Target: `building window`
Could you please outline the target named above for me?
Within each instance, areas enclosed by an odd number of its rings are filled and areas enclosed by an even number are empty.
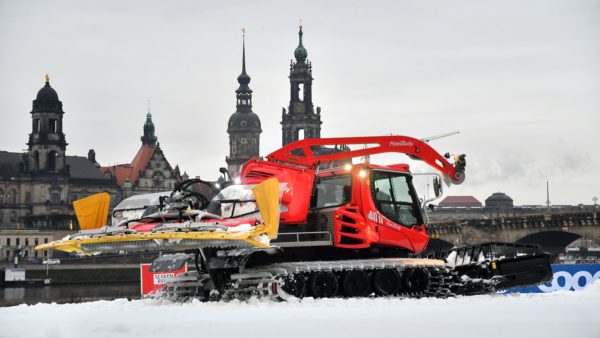
[[[44,244],[47,244],[48,242],[48,238],[44,238]]]
[[[33,156],[33,169],[35,170],[39,170],[39,153],[38,151],[34,151]]]
[[[57,161],[57,152],[55,151],[51,151],[48,155],[47,167],[49,171],[56,171]]]
[[[304,85],[303,83],[299,83],[298,86],[298,97],[299,101],[304,101]]]
[[[58,191],[52,191],[51,194],[51,198],[50,202],[53,204],[59,204],[60,202],[60,195]]]
[[[10,259],[10,255],[11,251],[9,250],[7,250],[6,253],[6,258],[7,260]]]
[[[10,189],[12,190],[9,190],[6,196],[6,201],[4,201],[8,204],[16,204],[16,192],[14,189]]]
[[[16,246],[18,247],[20,244],[20,238],[17,237],[16,240]]]
[[[4,200],[4,191],[0,189],[0,204],[3,204]]]
[[[17,221],[17,215],[16,211],[12,211],[10,214],[10,222],[12,223],[16,223]]]
[[[34,245],[37,246],[39,245],[39,239],[38,238],[34,238]]]
[[[25,246],[29,246],[29,238],[25,238]]]
[[[9,246],[11,245],[11,238],[7,238],[6,241],[6,245]]]
[[[25,192],[25,202],[26,204],[30,204],[31,202],[31,192]]]
[[[55,119],[50,119],[49,121],[50,133],[58,133],[58,121]]]
[[[241,123],[241,127],[246,127],[247,123],[246,121],[241,121],[240,125]]]

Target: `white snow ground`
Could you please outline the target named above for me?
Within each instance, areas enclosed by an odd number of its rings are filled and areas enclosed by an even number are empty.
[[[0,338],[29,337],[59,338],[132,337],[152,338],[157,337],[276,337],[367,337],[436,337],[440,338],[467,337],[503,338],[524,337],[600,337],[600,281],[583,290],[575,292],[561,291],[548,294],[521,294],[476,296],[447,299],[319,299],[296,300],[283,303],[260,300],[225,303],[201,303],[196,301],[182,304],[153,300],[121,300],[62,305],[52,304],[23,305],[0,309]]]

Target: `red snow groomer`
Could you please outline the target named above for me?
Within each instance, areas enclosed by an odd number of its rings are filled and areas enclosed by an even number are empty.
[[[460,294],[488,293],[501,289],[540,283],[551,279],[550,255],[534,244],[488,243],[442,251],[427,250],[430,239],[427,233],[426,215],[414,187],[408,164],[381,166],[364,161],[352,165],[351,159],[386,153],[401,153],[426,163],[438,172],[432,183],[437,196],[441,193],[442,183],[459,184],[465,180],[465,155],[456,155],[452,164],[422,140],[403,136],[380,136],[300,140],[267,155],[266,160],[254,159],[243,165],[239,178],[241,183],[224,188],[210,202],[187,189],[193,185],[180,185],[158,212],[114,226],[80,233],[38,248],[87,252],[126,251],[185,251],[191,255],[165,255],[154,262],[153,271],[170,268],[190,260],[197,269],[171,279],[163,294],[176,297],[196,297],[202,299],[242,298],[251,295],[266,295],[284,299],[288,297],[364,297],[370,295],[436,296],[445,297]]]

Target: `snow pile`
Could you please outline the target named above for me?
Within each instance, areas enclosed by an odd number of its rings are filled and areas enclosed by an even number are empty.
[[[521,294],[476,296],[445,299],[399,299],[387,298],[365,299],[316,299],[293,300],[283,303],[255,299],[247,302],[213,303],[192,302],[180,304],[156,300],[127,301],[123,300],[61,305],[51,304],[24,305],[8,308],[0,308],[0,337],[94,338],[99,337],[177,337],[200,336],[209,338],[222,337],[332,337],[441,337],[445,338],[462,337],[600,337],[600,327],[597,320],[597,310],[600,303],[600,283],[597,282],[582,291],[544,294]]]

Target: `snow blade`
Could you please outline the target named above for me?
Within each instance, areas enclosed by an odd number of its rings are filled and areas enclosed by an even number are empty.
[[[73,202],[73,207],[81,230],[99,229],[107,223],[110,200],[110,194],[103,192],[80,199]]]
[[[69,252],[75,251],[89,254],[107,252],[138,252],[142,251],[151,252],[170,250],[177,251],[182,251],[207,247],[222,248],[270,248],[270,239],[275,238],[278,232],[279,218],[279,184],[277,179],[270,179],[254,187],[253,189],[262,219],[252,218],[222,218],[199,210],[193,214],[201,219],[175,219],[155,227],[148,231],[140,231],[122,226],[112,227],[106,227],[96,230],[84,230],[56,241],[36,246],[34,250],[42,250],[51,249]]]
[[[542,231],[525,236],[517,240],[515,243],[524,244],[535,244],[541,246],[544,251],[551,255],[551,260],[553,261],[557,258],[558,254],[565,250],[566,247],[573,242],[582,237],[579,235],[574,233],[562,231]]]

